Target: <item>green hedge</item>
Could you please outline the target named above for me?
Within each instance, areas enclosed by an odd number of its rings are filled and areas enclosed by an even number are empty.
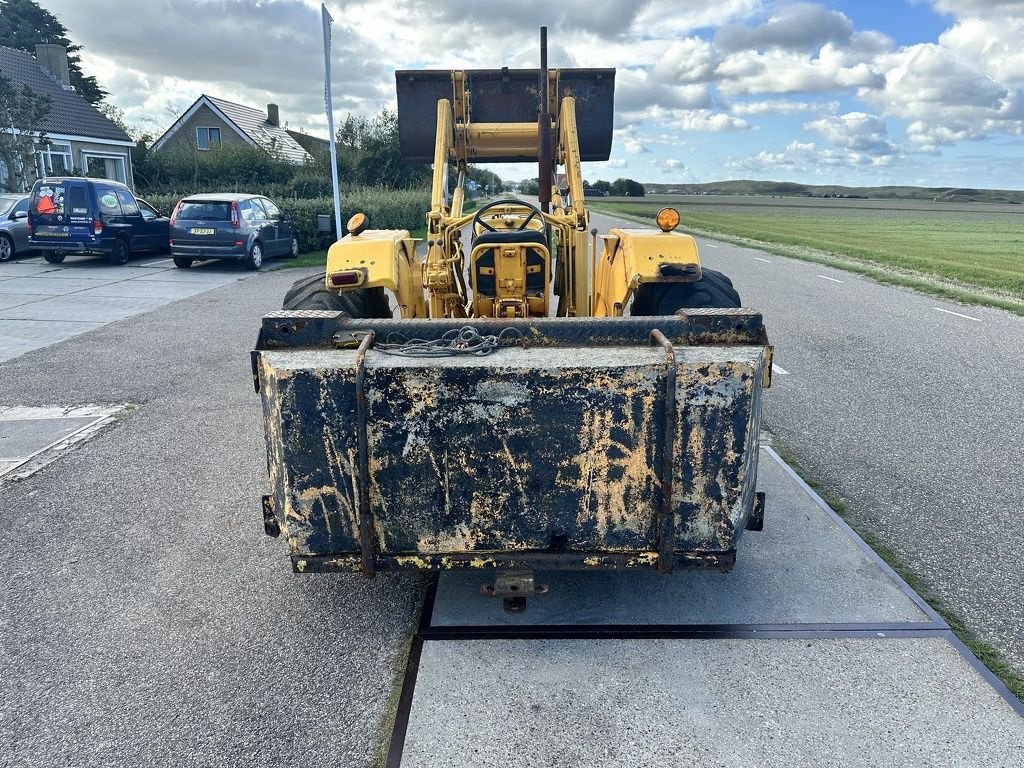
[[[423,228],[430,203],[430,191],[425,189],[403,190],[391,190],[376,188],[362,188],[349,191],[341,196],[341,217],[343,225],[355,213],[362,212],[368,215],[371,229],[416,229]],[[291,216],[303,252],[325,250],[337,238],[331,233],[318,232],[316,217],[319,213],[329,215],[333,221],[333,201],[331,197],[323,197],[312,199],[290,199],[276,198],[267,195]],[[155,194],[144,197],[148,202],[169,215],[182,195]],[[252,190],[253,194],[263,194],[258,190]]]

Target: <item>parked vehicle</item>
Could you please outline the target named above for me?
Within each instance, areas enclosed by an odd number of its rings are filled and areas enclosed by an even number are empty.
[[[299,252],[299,242],[288,215],[269,199],[256,195],[233,193],[220,194],[203,194],[187,197],[178,202],[171,219],[171,252],[175,265],[180,268],[189,268],[195,260],[212,259],[228,259],[242,261],[250,270],[260,269],[264,259],[272,256],[297,257]]]
[[[62,263],[67,253],[103,254],[110,263],[124,265],[135,251],[166,251],[169,245],[169,219],[146,202],[136,198],[127,186],[114,181],[76,177],[43,178],[34,183],[29,206],[30,245],[43,251],[44,258],[51,263]]]
[[[0,194],[0,262],[9,261],[17,255],[30,250],[29,239],[28,210],[29,196],[24,194]]]

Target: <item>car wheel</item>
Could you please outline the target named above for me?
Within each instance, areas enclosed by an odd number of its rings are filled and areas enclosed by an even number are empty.
[[[108,256],[108,260],[111,264],[118,265],[123,265],[127,263],[130,257],[130,246],[126,237],[119,237],[114,242],[112,251]]]
[[[293,259],[298,258],[299,254],[299,242],[297,237],[294,233],[292,236],[288,253],[286,254],[286,258]]]
[[[14,256],[15,250],[13,240],[8,235],[0,233],[0,262],[10,261]]]
[[[637,290],[630,313],[633,316],[647,316],[672,315],[681,309],[694,308],[740,308],[741,300],[730,279],[719,271],[703,268],[701,280],[688,283],[643,283]]]
[[[191,267],[194,260],[190,258],[174,257],[173,261],[176,267],[179,268],[186,269]]]
[[[63,262],[65,258],[65,254],[63,253],[51,250],[47,250],[42,254],[45,261],[52,264],[59,264]]]
[[[351,318],[392,318],[389,304],[382,288],[361,289],[340,293],[326,289],[326,272],[321,272],[295,282],[285,295],[283,302],[283,310],[323,310],[340,312]]]
[[[246,267],[251,270],[259,270],[263,262],[263,253],[262,244],[258,240],[253,243],[250,249],[249,253],[245,260]]]

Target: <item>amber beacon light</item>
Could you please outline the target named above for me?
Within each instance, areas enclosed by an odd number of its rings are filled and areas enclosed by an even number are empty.
[[[369,222],[367,215],[364,213],[360,212],[353,215],[348,221],[346,225],[346,228],[351,235],[355,235],[357,236],[367,229]]]
[[[663,232],[671,232],[680,224],[680,216],[677,210],[671,207],[667,207],[660,210],[657,215],[656,220],[659,227]]]

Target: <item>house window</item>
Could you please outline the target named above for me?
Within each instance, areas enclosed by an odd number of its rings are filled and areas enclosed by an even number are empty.
[[[71,175],[73,166],[70,143],[50,142],[37,151],[37,168],[39,176],[49,175],[54,176]]]
[[[196,127],[197,146],[199,150],[219,149],[221,146],[221,135],[220,128],[214,127]]]
[[[83,151],[82,158],[84,175],[93,178],[102,178],[116,181],[127,184],[126,167],[126,155],[87,152]]]

